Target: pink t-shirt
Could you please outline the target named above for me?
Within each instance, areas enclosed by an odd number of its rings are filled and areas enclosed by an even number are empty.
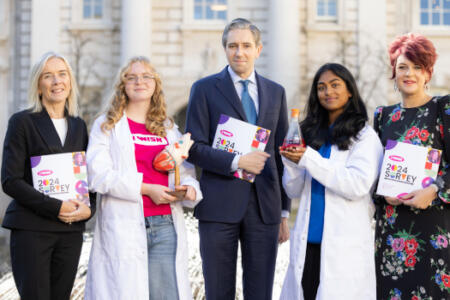
[[[159,172],[153,168],[153,161],[155,156],[164,149],[168,143],[167,139],[153,134],[146,129],[145,124],[135,122],[129,118],[128,121],[134,144],[135,150],[135,156],[138,172],[143,173],[143,183],[158,184],[168,186],[168,174],[165,172]],[[166,215],[171,214],[171,209],[169,204],[156,205],[149,196],[143,195],[143,200],[144,216]]]

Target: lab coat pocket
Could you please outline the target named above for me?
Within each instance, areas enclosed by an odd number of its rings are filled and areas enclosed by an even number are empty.
[[[336,278],[344,278],[365,277],[368,272],[373,266],[373,242],[369,239],[365,240],[361,240],[350,238],[342,238],[340,239],[334,239],[327,242],[327,246],[325,256],[326,257],[324,275]]]
[[[101,242],[102,252],[108,256],[111,260],[134,259],[145,255],[141,245],[146,245],[146,241],[142,241],[142,239],[147,239],[145,235],[141,236],[140,231],[141,224],[139,220],[111,218],[103,218],[101,226],[102,227]]]

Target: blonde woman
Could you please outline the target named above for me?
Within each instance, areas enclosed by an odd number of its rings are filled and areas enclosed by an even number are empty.
[[[193,207],[202,198],[198,183],[194,177],[194,167],[185,162],[181,169],[181,186],[173,187],[173,177],[157,171],[152,166],[153,159],[166,145],[178,140],[181,135],[176,126],[166,113],[166,107],[159,75],[146,57],[133,57],[120,71],[108,111],[97,119],[93,126],[87,153],[88,168],[91,188],[101,194],[101,204],[96,225],[86,287],[85,299],[192,299],[187,273],[187,244],[182,205]],[[186,190],[185,199],[179,199],[167,193],[173,188]]]
[[[55,53],[46,53],[31,69],[28,97],[32,104],[32,108],[16,113],[10,118],[4,143],[2,169],[2,185],[4,192],[13,198],[7,209],[2,226],[11,230],[10,250],[13,275],[21,299],[69,299],[75,277],[82,245],[82,233],[85,227],[85,221],[95,212],[95,197],[90,196],[90,207],[76,200],[63,202],[38,191],[33,187],[30,157],[57,153],[83,151],[87,148],[88,136],[85,122],[77,116],[77,89],[72,70],[66,59]]]

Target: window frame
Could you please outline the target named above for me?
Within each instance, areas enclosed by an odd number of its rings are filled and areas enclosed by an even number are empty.
[[[339,0],[315,0],[314,11],[316,21],[325,22],[332,22],[337,23],[339,19]],[[329,4],[330,1],[335,1],[336,6],[335,9],[336,13],[334,16],[327,14],[326,14],[322,16],[318,14],[318,7],[319,1],[323,1],[325,5],[325,10],[328,14]]]
[[[450,2],[449,0],[426,0],[431,7],[427,8],[426,9],[422,8],[422,1],[424,0],[420,0],[419,3],[419,22],[421,26],[428,27],[436,26],[439,27],[450,27],[450,23],[448,24],[444,24],[444,14],[446,13],[450,14],[450,7],[449,5],[449,8],[444,8],[443,6],[437,9],[433,8],[433,3],[430,1],[437,1],[441,2],[438,4],[443,4],[444,1],[448,1],[450,5]],[[429,20],[429,24],[423,24],[422,21],[422,14],[425,10],[428,15]],[[439,12],[439,24],[433,24],[433,14],[437,12],[438,14]]]
[[[194,0],[192,10],[193,8],[193,20],[196,21],[211,21],[215,20],[220,21],[220,20],[225,21],[227,20],[228,12],[228,5],[227,0]],[[224,13],[226,13],[225,18],[217,18],[219,17],[211,18],[205,18],[197,19],[195,16],[195,9],[197,5],[196,1],[202,1],[201,6],[203,11],[206,15],[205,9],[207,8],[208,3],[206,2],[211,1],[212,1],[211,5],[225,5],[227,8]],[[218,11],[212,11],[212,13],[217,17],[220,12]],[[226,3],[217,3],[220,1],[224,2]]]
[[[412,10],[411,8],[412,16],[411,24],[412,29],[409,31],[415,32],[419,32],[422,34],[432,36],[450,36],[450,26],[441,24],[437,25],[429,24],[425,25],[421,24],[421,14],[422,10],[421,5],[421,0],[415,1],[412,5]]]
[[[71,21],[68,29],[77,30],[105,30],[113,28],[112,19],[111,13],[112,7],[111,1],[102,0],[102,18],[84,18],[84,0],[73,0],[71,10]]]
[[[318,0],[307,0],[307,23],[306,21],[308,31],[327,32],[352,32],[355,30],[353,25],[351,25],[345,18],[346,13],[346,8],[349,4],[342,0],[336,0],[336,18],[330,19],[324,19],[318,18],[317,13],[317,6]]]
[[[87,18],[84,15],[85,2],[86,0],[81,0],[82,4],[82,14],[81,18],[84,20],[94,20],[103,19],[104,15],[105,7],[105,1],[103,0],[88,0],[88,1],[92,2],[90,4],[91,16]],[[101,9],[101,16],[98,18],[95,17],[95,7],[97,5],[96,1],[100,1]],[[93,9],[94,11],[92,11]]]
[[[182,29],[189,30],[195,30],[218,31],[223,31],[224,26],[227,24],[229,16],[233,14],[232,5],[230,4],[230,0],[226,0],[227,10],[226,19],[195,19],[194,13],[195,5],[195,0],[183,0],[183,20]]]

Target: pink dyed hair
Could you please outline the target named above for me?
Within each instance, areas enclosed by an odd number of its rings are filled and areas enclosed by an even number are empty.
[[[436,49],[431,41],[424,36],[419,34],[410,33],[397,37],[389,46],[389,53],[390,63],[392,67],[392,79],[394,79],[396,75],[395,69],[397,58],[403,53],[407,59],[420,66],[427,72],[431,78],[433,71],[433,67],[436,61],[437,57]]]

